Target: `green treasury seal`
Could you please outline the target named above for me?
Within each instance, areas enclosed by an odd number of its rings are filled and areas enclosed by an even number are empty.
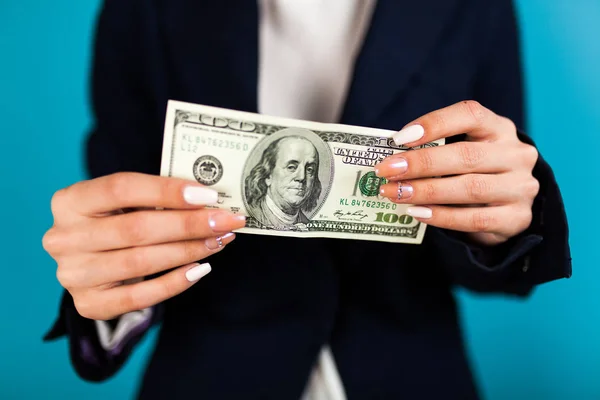
[[[381,178],[376,176],[375,172],[371,171],[361,177],[359,183],[359,187],[362,194],[369,197],[373,197],[378,195],[379,193],[380,186],[388,182],[385,178]]]

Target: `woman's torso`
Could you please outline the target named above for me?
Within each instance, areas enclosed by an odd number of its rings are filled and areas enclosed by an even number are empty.
[[[437,264],[426,243],[420,246],[333,239],[304,239],[239,235],[234,243],[210,259],[214,272],[187,292],[167,302],[162,327],[139,393],[142,399],[182,398],[298,398],[303,390],[321,346],[329,342],[349,398],[433,398],[450,393],[463,400],[477,397],[463,346],[456,306],[451,290],[452,278]],[[477,41],[469,39],[482,29],[475,13],[455,2],[431,1],[429,5],[400,6],[393,0],[380,0],[355,70],[341,122],[396,130],[420,115],[464,99],[475,97],[474,81],[477,71]],[[257,9],[253,1],[198,2],[179,0],[132,7],[141,14],[132,23],[141,42],[138,59],[139,77],[155,129],[148,134],[147,153],[138,164],[141,171],[156,173],[159,163],[164,103],[172,99],[257,112]]]

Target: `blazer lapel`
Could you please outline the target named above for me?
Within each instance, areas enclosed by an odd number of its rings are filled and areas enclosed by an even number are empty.
[[[163,15],[166,33],[170,46],[169,50],[173,60],[169,66],[173,80],[171,97],[180,100],[251,112],[257,112],[258,42],[258,6],[254,0],[215,0],[209,1],[187,0],[171,0]]]
[[[170,65],[174,82],[172,96],[180,100],[256,112],[257,102],[259,12],[257,2],[250,0],[228,0],[210,1],[172,0],[171,6],[165,8],[165,29],[170,41],[173,45],[171,50],[176,61]],[[412,76],[417,72],[440,39],[460,0],[378,0],[372,15],[372,20],[356,63],[341,122],[354,125],[375,126],[377,119],[406,86]]]
[[[379,0],[372,15],[372,21],[356,63],[353,78],[342,117],[341,123],[366,126],[373,126],[379,115],[384,112],[386,106],[394,100],[406,86],[410,79],[426,61],[427,57],[441,38],[445,28],[450,21],[459,0],[421,0],[415,1]]]

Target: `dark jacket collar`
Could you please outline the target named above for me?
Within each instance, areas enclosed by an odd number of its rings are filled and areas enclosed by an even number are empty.
[[[356,63],[354,78],[352,82],[342,118],[343,123],[357,125],[368,126],[374,123],[379,115],[384,112],[386,107],[406,86],[412,77],[426,61],[450,20],[458,0],[421,0],[415,1],[379,0],[373,15],[371,25]]]
[[[198,98],[189,98],[183,93],[175,93],[179,100],[183,100],[253,112],[257,112],[257,98],[259,14],[257,2],[250,0],[223,0],[203,1],[181,0],[170,3],[165,17],[168,40],[178,41],[178,45],[171,48],[181,53],[175,55],[174,76],[184,85],[196,81],[202,89],[191,91]],[[426,60],[443,33],[459,0],[420,0],[416,1],[378,0],[360,53],[357,59],[354,74],[342,117],[341,123],[368,126],[373,125],[389,104],[399,95]],[[189,63],[178,62],[189,59]]]

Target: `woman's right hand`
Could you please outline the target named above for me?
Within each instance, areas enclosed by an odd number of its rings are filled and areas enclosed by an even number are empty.
[[[51,203],[55,225],[44,234],[43,246],[58,264],[57,277],[62,286],[70,292],[79,313],[84,317],[96,320],[108,320],[129,312],[150,307],[185,291],[210,271],[210,265],[195,263],[217,252],[236,238],[232,231],[245,226],[245,217],[221,210],[205,209],[203,205],[216,204],[219,195],[214,191],[187,180],[134,173],[119,173],[112,175],[77,183],[55,193]],[[147,280],[143,278],[166,270],[170,271],[156,278]],[[123,284],[131,280],[139,281],[132,284]]]

